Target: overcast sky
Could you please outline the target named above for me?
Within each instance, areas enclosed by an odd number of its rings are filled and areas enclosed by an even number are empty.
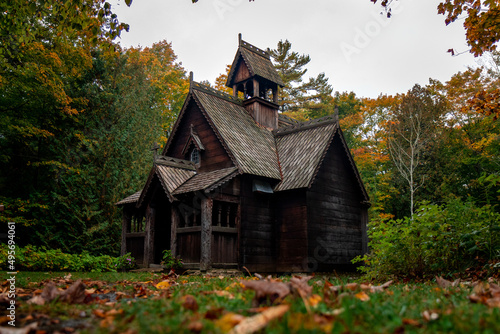
[[[130,32],[123,32],[118,42],[125,47],[149,46],[164,39],[172,43],[173,49],[185,69],[194,72],[195,81],[207,80],[213,83],[216,77],[225,71],[226,64],[231,64],[237,49],[238,33],[242,33],[244,40],[260,48],[276,48],[277,41],[288,39],[294,51],[310,55],[311,59],[306,76],[314,76],[324,71],[335,91],[352,91],[361,97],[376,97],[380,94],[393,94],[407,92],[416,82],[425,86],[430,78],[446,81],[454,74],[476,64],[474,57],[467,53],[453,57],[446,51],[452,47],[458,52],[468,50],[461,20],[446,27],[443,15],[437,15],[438,0],[400,0],[392,18],[388,19],[381,13],[381,8],[367,0],[257,0],[200,0],[196,5],[189,0],[134,0],[131,7],[127,7],[123,0],[111,0],[115,12],[121,21],[130,24]]]

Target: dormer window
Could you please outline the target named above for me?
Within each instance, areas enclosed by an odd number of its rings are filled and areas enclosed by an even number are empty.
[[[200,151],[196,148],[195,148],[191,151],[190,160],[190,161],[197,165],[200,163]]]

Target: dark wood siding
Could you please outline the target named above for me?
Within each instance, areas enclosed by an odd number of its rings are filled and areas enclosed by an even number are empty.
[[[237,72],[236,70],[234,82],[237,83],[239,83],[250,78],[250,73],[247,67],[244,62],[240,60],[238,63]]]
[[[363,213],[366,209],[362,206],[363,196],[357,180],[348,159],[347,155],[337,133],[327,153],[311,188],[307,191],[309,255],[309,266],[311,271],[324,270],[329,270],[335,265],[349,265],[352,258],[363,253],[363,226],[364,220]]]
[[[269,106],[264,103],[260,100],[255,101],[255,102],[247,104],[245,107],[251,115],[256,122],[262,125],[273,129],[277,129],[278,125],[278,113],[276,109]]]
[[[241,179],[241,218],[240,241],[240,264],[247,267],[251,272],[276,272],[276,231],[274,203],[270,195],[255,193],[252,190],[252,184],[253,178],[249,176],[243,176]]]
[[[190,137],[192,124],[205,148],[201,153],[201,163],[198,172],[206,172],[224,168],[233,167],[232,161],[199,108],[192,99],[187,107],[183,117],[177,129],[173,139],[165,155],[175,158],[189,160],[189,152],[183,156],[183,150]]]
[[[277,194],[278,198],[276,206],[277,213],[278,235],[277,251],[278,255],[277,272],[302,272],[307,271],[308,242],[307,235],[307,217],[306,192],[304,189],[300,189]]]
[[[177,239],[178,249],[178,254],[185,264],[199,264],[201,256],[201,228],[199,228],[200,231],[191,232],[187,233],[178,233]]]

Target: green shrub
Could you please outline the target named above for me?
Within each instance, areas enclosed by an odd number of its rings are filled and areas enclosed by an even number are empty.
[[[135,260],[129,253],[123,256],[117,257],[112,257],[108,255],[93,256],[86,252],[79,254],[70,254],[64,253],[59,249],[50,249],[29,245],[25,247],[16,247],[15,256],[15,266],[16,270],[29,271],[70,271],[77,272],[81,271],[94,272],[114,272],[120,270],[126,270],[135,268]],[[5,243],[0,246],[0,270],[7,270],[8,260],[8,247]]]
[[[163,258],[161,262],[161,264],[167,268],[167,269],[178,270],[182,268],[183,267],[183,263],[181,259],[172,255],[171,250],[163,250]]]
[[[366,266],[361,266],[360,270],[372,278],[385,278],[390,276],[403,277],[431,277],[435,275],[444,275],[459,271],[471,266],[486,265],[487,262],[500,259],[500,214],[496,212],[492,206],[477,207],[471,202],[463,202],[458,199],[454,199],[441,206],[437,205],[425,204],[418,209],[412,220],[408,217],[401,219],[376,221],[370,224],[369,232],[370,242],[370,252],[362,257],[357,257],[353,262],[364,262]]]

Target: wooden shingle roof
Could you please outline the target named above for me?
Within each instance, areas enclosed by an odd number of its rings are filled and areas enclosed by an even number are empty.
[[[210,172],[202,173],[197,174],[175,190],[173,194],[175,195],[201,190],[210,191],[220,186],[231,179],[235,176],[239,174],[238,169],[234,167],[211,171]]]
[[[118,206],[128,204],[136,203],[138,200],[140,196],[142,191],[139,191],[123,199],[115,204],[116,205]]]
[[[252,76],[258,76],[275,83],[283,87],[284,84],[279,74],[271,61],[269,53],[250,44],[250,43],[240,40],[240,44],[229,73],[226,85],[231,88],[234,83],[234,77],[237,69],[237,65],[241,58],[244,62]]]
[[[155,163],[151,171],[144,187],[137,202],[137,206],[141,206],[155,178],[157,178],[170,201],[174,200],[172,193],[182,184],[188,180],[196,174],[196,170],[194,164],[189,161],[162,156],[157,156],[155,159]]]
[[[229,95],[222,93],[201,85],[197,83],[193,83],[192,90],[194,96],[202,111],[204,111],[216,134],[218,134],[222,143],[232,158],[234,163],[242,173],[266,177],[281,180],[274,137],[272,131],[257,124],[251,116],[242,105],[240,101],[234,99]]]
[[[313,121],[300,123],[287,127],[281,128],[275,132],[280,164],[283,177],[283,181],[275,187],[275,191],[281,191],[309,187],[313,180],[317,169],[320,164],[325,153],[331,142],[338,125],[335,120],[325,120],[319,121],[315,120]]]
[[[187,170],[179,168],[167,166],[158,165],[156,168],[156,172],[164,189],[168,194],[172,194],[177,188],[190,179],[196,175],[196,171]]]

